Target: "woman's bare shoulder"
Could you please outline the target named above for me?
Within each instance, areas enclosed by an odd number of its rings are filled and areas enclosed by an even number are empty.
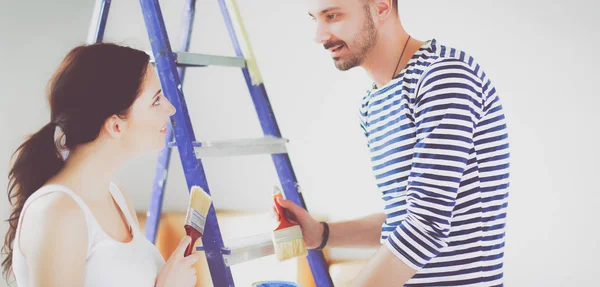
[[[84,212],[74,199],[70,196],[62,192],[52,192],[35,199],[27,208],[24,212],[20,227],[20,234],[19,239],[21,250],[25,256],[38,253],[42,248],[49,248],[54,245],[59,241],[64,240],[71,242],[71,250],[83,251],[87,251],[88,231]]]

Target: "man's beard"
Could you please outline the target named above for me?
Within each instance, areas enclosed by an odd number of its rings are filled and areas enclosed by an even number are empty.
[[[344,71],[361,65],[364,59],[373,48],[375,46],[377,39],[377,30],[371,17],[367,10],[365,23],[362,29],[352,41],[353,46],[350,46],[341,41],[327,45],[329,47],[335,46],[343,43],[348,50],[352,47],[357,50],[357,52],[350,55],[346,60],[339,57],[334,58],[334,63],[337,69]]]

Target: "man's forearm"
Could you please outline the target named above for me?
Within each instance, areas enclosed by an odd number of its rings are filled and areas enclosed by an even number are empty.
[[[381,226],[385,220],[385,216],[382,212],[358,219],[348,221],[329,223],[329,239],[327,243],[327,247],[376,247],[380,246],[380,242]]]
[[[380,247],[377,253],[369,261],[366,265],[353,280],[350,286],[353,287],[364,287],[373,286],[382,287],[403,286],[409,279],[413,277],[417,270],[414,270],[397,257],[384,245]]]

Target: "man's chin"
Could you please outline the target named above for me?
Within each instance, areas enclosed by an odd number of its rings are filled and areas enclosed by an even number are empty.
[[[358,66],[359,64],[356,63],[356,61],[343,60],[338,57],[334,58],[333,58],[336,68],[341,71],[346,71]]]

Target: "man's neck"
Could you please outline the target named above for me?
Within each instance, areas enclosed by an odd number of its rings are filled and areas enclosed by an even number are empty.
[[[378,87],[382,87],[386,84],[402,70],[416,51],[420,48],[424,43],[413,38],[409,39],[409,35],[398,22],[395,26],[380,30],[376,45],[362,64],[363,67]],[[400,58],[402,53],[402,58]]]

